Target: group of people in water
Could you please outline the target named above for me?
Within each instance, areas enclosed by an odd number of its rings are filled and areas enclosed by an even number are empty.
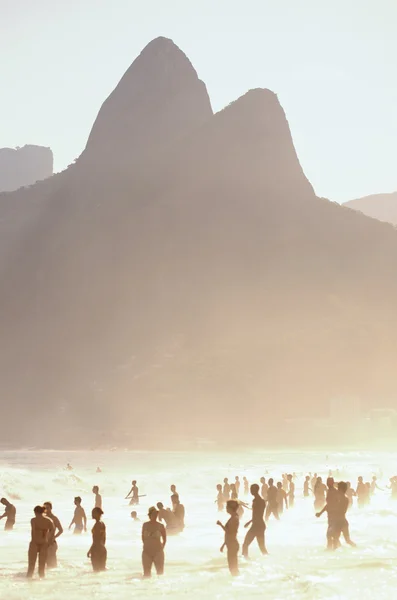
[[[250,485],[246,477],[241,481],[237,475],[233,484],[225,477],[223,484],[218,484],[216,503],[220,513],[225,509],[230,518],[224,525],[219,519],[216,524],[224,530],[224,541],[221,547],[221,553],[226,547],[229,570],[232,575],[239,574],[238,561],[240,546],[237,535],[244,509],[252,510],[251,519],[243,526],[248,529],[242,547],[242,556],[248,558],[249,547],[256,538],[261,554],[268,554],[265,540],[266,524],[272,516],[278,521],[284,510],[293,508],[295,500],[295,474],[284,474],[275,486],[273,478],[262,477],[259,484]],[[306,476],[303,483],[303,495],[306,499],[313,493],[315,513],[318,518],[327,513],[328,523],[326,538],[328,550],[336,550],[340,545],[341,535],[350,546],[356,546],[350,537],[349,524],[346,517],[347,512],[356,496],[358,507],[365,507],[378,487],[376,475],[369,484],[359,477],[355,491],[349,482],[341,481],[336,485],[330,472],[325,485],[321,477],[316,474]],[[176,535],[182,532],[185,526],[185,510],[175,486],[171,485],[171,508],[167,508],[160,502],[148,509],[148,519],[142,526],[142,563],[144,577],[150,577],[153,565],[158,575],[162,575],[164,571],[164,549],[169,535]],[[39,577],[44,578],[46,568],[57,568],[57,540],[63,533],[61,522],[53,512],[52,502],[48,502],[34,507],[34,516],[31,520],[31,539],[28,552],[28,578],[33,576],[37,560]],[[87,554],[94,571],[105,571],[107,558],[106,541],[106,527],[102,520],[102,498],[97,485],[92,488],[95,505],[91,513],[94,524],[92,531],[92,544]],[[80,495],[74,498],[75,509],[69,527],[76,536],[87,530],[87,518]],[[0,501],[5,508],[1,519],[6,518],[5,530],[12,531],[16,518],[16,507],[4,497]],[[133,479],[131,489],[126,497],[132,505],[138,505],[140,497],[137,482]],[[391,497],[397,500],[397,476],[390,479]],[[252,494],[252,506],[239,499],[241,484],[245,495]],[[136,511],[131,511],[131,518],[135,521],[140,521]]]

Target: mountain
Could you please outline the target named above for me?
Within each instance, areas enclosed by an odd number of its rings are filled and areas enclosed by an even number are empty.
[[[345,202],[344,205],[352,209],[359,211],[368,216],[385,222],[389,222],[397,226],[397,192],[392,193],[376,194]]]
[[[265,88],[252,90],[213,116],[206,89],[186,57],[171,41],[161,37],[146,47],[101,109],[81,158],[68,170],[30,188],[0,195],[0,324],[0,383],[8,418],[0,422],[3,439],[22,440],[39,445],[99,443],[103,438],[119,443],[125,433],[130,445],[168,446],[179,436],[251,443],[280,440],[280,424],[286,416],[328,415],[329,401],[336,396],[359,396],[364,409],[383,404],[394,406],[394,375],[396,358],[397,234],[392,227],[315,196],[296,155],[287,119],[276,95]]]
[[[0,148],[0,192],[5,191],[12,191],[24,186],[31,185],[37,181],[45,179],[49,177],[53,174],[53,155],[50,148],[32,145],[25,145],[24,147],[15,149],[9,148]]]

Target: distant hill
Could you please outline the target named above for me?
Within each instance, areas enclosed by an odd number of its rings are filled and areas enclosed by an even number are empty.
[[[364,197],[346,202],[344,205],[355,210],[359,211],[368,216],[385,222],[389,222],[397,226],[397,192],[392,193],[377,194]]]
[[[32,145],[25,145],[24,147],[15,149],[9,148],[0,148],[0,192],[5,191],[13,191],[21,187],[31,185],[37,181],[45,179],[49,177],[53,174],[53,155],[50,148]]]
[[[182,436],[251,443],[280,437],[279,423],[287,416],[327,415],[330,398],[351,395],[360,398],[363,407],[395,406],[395,366],[397,358],[397,234],[393,227],[315,196],[296,155],[286,116],[274,92],[255,88],[214,116],[207,92],[186,56],[169,40],[159,37],[146,47],[102,106],[82,156],[69,169],[28,189],[0,195],[0,384],[8,418],[0,420],[2,438],[44,445],[88,443],[121,430],[130,432],[131,445],[146,440],[166,448],[167,437]]]

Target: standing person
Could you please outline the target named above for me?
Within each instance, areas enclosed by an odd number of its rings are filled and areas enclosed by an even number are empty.
[[[130,505],[138,505],[139,503],[139,490],[137,486],[137,481],[133,479],[131,489],[127,495],[125,499],[129,499],[130,497]]]
[[[305,498],[309,497],[310,483],[310,476],[306,475],[303,487],[303,494]]]
[[[238,495],[239,495],[240,487],[240,483],[239,476],[235,476],[235,483],[237,494]]]
[[[228,481],[228,478],[224,478],[223,493],[225,500],[226,501],[230,499],[230,485]]]
[[[317,473],[314,473],[313,477],[311,479],[311,488],[314,492],[315,483],[316,484],[318,477]]]
[[[51,533],[48,542],[46,565],[48,569],[55,568],[57,567],[57,553],[58,545],[56,540],[63,532],[63,528],[58,517],[55,516],[52,511],[52,503],[48,501],[44,503],[45,512],[45,516],[49,518],[53,522],[54,528]]]
[[[266,482],[266,481],[265,477],[261,477],[260,482],[262,484],[261,487],[261,495],[262,497],[265,501],[266,503],[268,496],[268,492],[269,486]]]
[[[149,521],[145,522],[142,527],[142,540],[143,544],[142,561],[143,569],[145,578],[150,578],[153,563],[155,567],[158,575],[162,575],[164,571],[164,549],[167,538],[165,526],[157,521],[158,512],[156,508],[152,506],[148,510]]]
[[[278,489],[274,485],[274,481],[271,477],[268,481],[268,485],[267,498],[268,500],[266,510],[266,521],[267,523],[272,513],[277,520],[279,520],[278,507]]]
[[[157,503],[158,515],[158,519],[161,523],[163,519],[166,524],[166,529],[167,535],[174,535],[179,532],[179,523],[176,517],[173,512],[169,509],[165,509],[163,504],[160,502]]]
[[[248,559],[248,550],[251,543],[256,538],[262,554],[268,554],[265,544],[265,535],[266,525],[264,519],[264,514],[266,503],[259,494],[259,485],[252,484],[250,490],[253,497],[252,508],[252,520],[245,524],[245,528],[251,526],[246,535],[244,540],[242,552],[244,557]]]
[[[289,483],[288,494],[288,503],[290,509],[294,506],[295,492],[295,484],[293,480],[293,475],[289,474],[287,477]]]
[[[314,507],[316,511],[320,510],[324,507],[326,503],[325,494],[326,490],[326,486],[323,482],[321,477],[317,477],[317,479],[314,488],[313,488],[315,500],[314,501]]]
[[[222,553],[225,545],[227,548],[227,556],[228,564],[231,575],[235,576],[239,575],[238,564],[238,559],[239,545],[237,536],[239,525],[239,518],[237,514],[238,504],[235,500],[229,500],[226,505],[226,509],[230,517],[226,524],[224,525],[219,521],[216,523],[224,530],[225,534],[224,543],[220,549]]]
[[[173,509],[173,513],[177,522],[177,528],[178,532],[183,532],[185,525],[184,518],[185,520],[185,510],[184,506],[180,502],[179,495],[176,493],[171,496],[171,498]]]
[[[233,482],[231,485],[230,483],[230,488],[231,500],[238,500],[238,494],[236,486]]]
[[[328,520],[328,525],[326,537],[327,539],[327,549],[330,550],[337,548],[339,541],[335,533],[335,524],[337,520],[339,499],[337,490],[334,486],[334,481],[331,476],[327,480],[328,489],[326,499],[326,504],[320,512],[316,513],[316,517],[320,517],[325,512],[327,512]]]
[[[335,540],[337,540],[337,545],[340,545],[339,539],[341,534],[342,533],[347,544],[351,546],[355,546],[357,545],[350,539],[349,524],[346,517],[346,513],[348,509],[349,505],[349,499],[346,494],[347,488],[347,484],[343,481],[338,483],[338,501],[335,514],[335,518],[334,529],[335,527],[334,536]]]
[[[366,485],[363,481],[363,477],[359,475],[356,491],[357,501],[357,505],[360,509],[361,508],[366,505],[367,490]]]
[[[288,509],[288,496],[284,489],[282,487],[282,482],[278,482],[277,485],[277,510],[278,516],[282,514],[284,509],[284,505],[285,503],[285,508]]]
[[[223,495],[222,486],[223,485],[219,484],[217,486],[217,493],[218,491],[216,502],[218,507],[218,511],[221,512],[223,512],[225,504],[225,499]]]
[[[45,567],[46,563],[49,537],[53,536],[54,524],[49,518],[44,515],[45,510],[44,506],[35,506],[34,511],[35,517],[31,519],[31,540],[28,553],[28,568],[27,577],[30,578],[33,576],[37,559],[37,554],[39,557],[38,564],[39,578],[45,578]]]
[[[94,486],[92,489],[92,491],[95,496],[95,508],[99,508],[102,509],[102,497],[99,492],[99,488],[98,486]]]
[[[346,491],[346,495],[348,499],[348,508],[352,508],[351,507],[353,504],[353,498],[356,494],[352,487],[350,482],[346,482],[346,487],[347,487]]]
[[[86,514],[82,506],[81,507],[82,500],[80,496],[74,498],[74,503],[76,507],[74,511],[74,515],[69,527],[70,530],[74,523],[75,527],[73,533],[77,535],[87,531],[87,521]]]
[[[10,503],[7,499],[3,497],[0,501],[5,507],[4,512],[2,516],[0,516],[0,520],[6,518],[4,530],[12,530],[15,524],[16,516],[16,509],[14,505]]]
[[[94,572],[106,571],[107,552],[106,547],[106,526],[101,520],[103,513],[102,509],[99,507],[95,507],[92,511],[92,519],[96,521],[92,529],[92,544],[86,556],[91,559],[92,566]]]
[[[244,495],[248,495],[249,491],[249,484],[248,480],[246,476],[243,477],[244,489]]]
[[[370,486],[371,490],[371,495],[373,495],[374,494],[376,489],[382,491],[383,491],[382,488],[379,487],[377,483],[377,476],[373,476],[372,479]]]
[[[283,473],[285,474],[282,474],[282,486],[285,492],[286,491],[288,493],[289,486],[288,477],[287,479],[287,474]]]

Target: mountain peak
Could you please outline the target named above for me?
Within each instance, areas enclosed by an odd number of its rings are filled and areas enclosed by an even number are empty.
[[[127,70],[114,90],[103,104],[90,134],[83,157],[110,164],[125,162],[130,165],[136,155],[144,153],[146,149],[151,152],[158,150],[194,129],[212,116],[212,110],[205,84],[199,79],[195,70],[187,57],[171,39],[160,37],[150,42]]]

